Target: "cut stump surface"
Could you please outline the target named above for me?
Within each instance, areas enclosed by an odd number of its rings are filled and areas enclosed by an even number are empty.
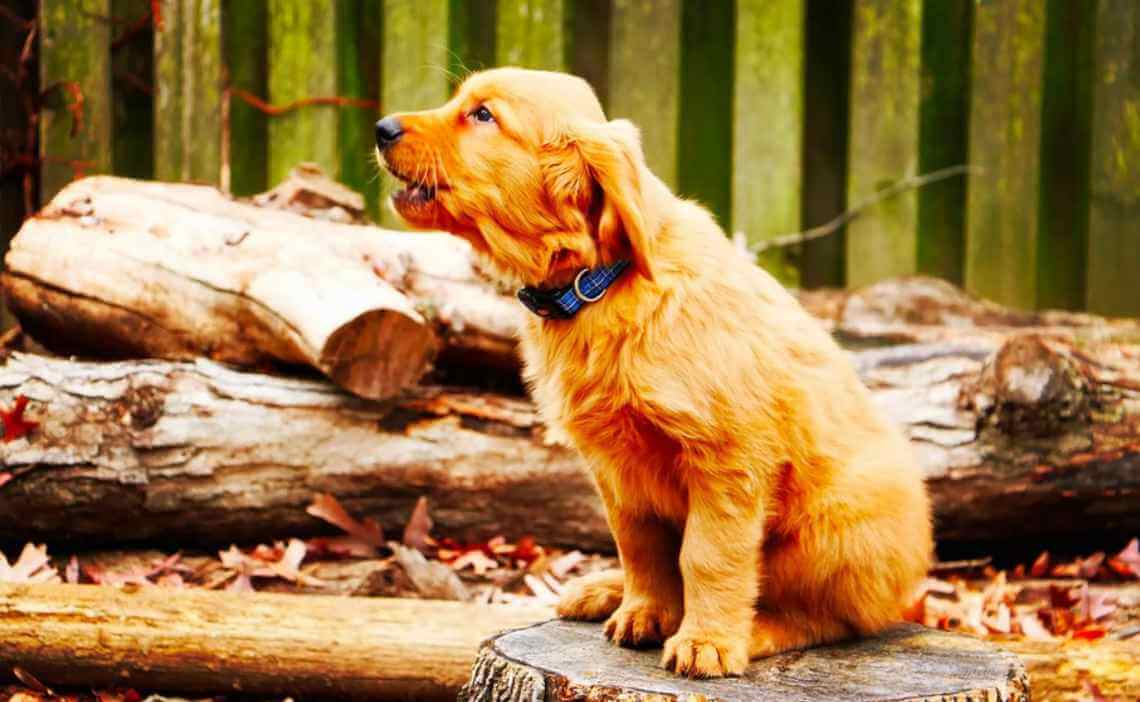
[[[868,702],[914,700],[1018,702],[1029,699],[1029,682],[1024,668],[1016,656],[972,637],[931,630],[915,625],[903,625],[873,639],[785,654],[754,662],[742,677],[716,680],[691,680],[675,676],[659,667],[660,650],[640,651],[614,647],[604,639],[598,625],[560,621],[553,621],[499,635],[484,644],[469,681],[460,694],[460,702],[539,702],[543,700],[640,701],[701,700],[706,702],[828,700]]]

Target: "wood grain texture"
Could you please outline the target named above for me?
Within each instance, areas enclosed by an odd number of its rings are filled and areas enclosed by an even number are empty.
[[[569,56],[569,43],[567,13],[569,9],[566,0],[498,0],[496,14],[496,60],[498,65],[557,71],[565,71]]]
[[[450,95],[451,87],[448,71],[450,59],[446,38],[449,34],[451,3],[447,0],[384,0],[382,29],[383,33],[380,88],[382,112],[386,114],[434,108],[444,103]],[[395,178],[382,174],[380,181],[380,221],[383,226],[399,228],[403,225],[387,203],[388,197],[398,186]]]
[[[48,685],[107,686],[185,692],[294,696],[305,699],[398,700],[452,700],[465,679],[481,640],[496,632],[549,618],[553,614],[545,607],[475,605],[438,601],[218,592],[204,590],[147,588],[130,591],[86,585],[0,585],[0,631],[6,664],[18,665]]]
[[[0,489],[0,537],[127,541],[156,537],[227,543],[235,538],[265,539],[319,528],[303,511],[315,491],[333,492],[352,510],[377,517],[388,528],[401,529],[417,496],[428,495],[440,532],[462,538],[533,535],[542,543],[606,550],[612,544],[603,511],[583,466],[571,451],[547,445],[531,404],[487,394],[406,395],[393,404],[363,403],[325,383],[234,372],[203,361],[192,364],[153,362],[86,364],[16,355],[0,368],[0,406],[9,406],[18,393],[30,397],[29,417],[45,426],[29,439],[0,445],[0,460],[17,477]],[[978,329],[961,329],[974,307],[900,307],[901,319],[936,319],[940,311],[959,325],[958,336],[933,322],[890,326],[886,290],[847,300],[839,327],[878,340],[925,332],[930,341],[852,353],[852,361],[882,410],[906,431],[931,491],[939,539],[1046,538],[1096,529],[1115,538],[1130,538],[1140,527],[1140,332],[1102,323],[1034,328],[998,309],[982,309]],[[106,518],[122,510],[135,516],[126,523]],[[1104,341],[1120,335],[1133,343]],[[923,300],[911,290],[905,300]]]
[[[517,368],[514,334],[523,311],[512,299],[499,294],[474,272],[470,248],[446,234],[407,235],[375,228],[337,224],[231,201],[211,187],[142,182],[105,177],[81,180],[59,195],[50,208],[25,224],[7,257],[6,289],[26,328],[51,348],[101,355],[147,355],[165,358],[191,358],[202,355],[226,362],[254,366],[300,364],[312,366],[346,388],[365,397],[387,397],[421,377],[438,346],[456,362],[481,363],[484,367]]]
[[[338,0],[335,8],[337,15],[337,95],[379,102],[380,60],[382,0]],[[380,116],[380,110],[346,106],[339,111],[338,149],[340,160],[339,181],[356,191],[364,194],[368,216],[374,221],[378,220],[380,210],[379,191],[375,184],[379,169],[374,157],[375,141],[375,124]]]
[[[1004,304],[1025,309],[1035,308],[1037,299],[1038,211],[1039,193],[1043,55],[1045,31],[1045,4],[1039,0],[999,0],[975,4],[974,17],[972,92],[969,139],[969,163],[984,169],[984,173],[970,177],[967,192],[967,235],[965,285],[972,292]]]
[[[719,702],[809,701],[822,699],[871,701],[938,700],[945,702],[1028,702],[1030,689],[1025,670],[1016,657],[978,639],[911,626],[901,626],[873,639],[780,655],[753,662],[741,677],[707,681],[682,679],[659,668],[659,652],[616,648],[606,641],[597,625],[556,621],[502,634],[484,644],[469,681],[459,695],[460,702],[528,702],[545,699],[638,702],[665,702],[672,700]]]
[[[847,203],[853,207],[907,176],[915,175],[918,167],[921,60],[920,51],[922,0],[856,0],[854,14]],[[847,285],[858,286],[917,271],[917,234],[918,192],[912,189],[878,204],[865,216],[847,225]]]
[[[221,98],[223,78],[222,65],[221,9],[219,0],[162,0],[161,9],[163,20],[161,27],[155,29],[154,44],[155,96],[154,101],[154,174],[158,180],[196,182],[219,184],[221,176]]]
[[[40,155],[46,161],[41,165],[40,202],[46,203],[79,173],[107,173],[112,167],[112,103],[110,57],[110,24],[102,19],[111,15],[111,0],[41,0],[40,5],[39,58],[41,91],[44,95],[39,121]],[[76,107],[76,97],[82,100],[80,121],[76,123],[68,106]]]
[[[678,137],[680,110],[681,0],[614,0],[610,28],[609,104],[607,113],[610,118],[627,118],[640,128],[643,151],[650,169],[674,190],[678,183]]]
[[[737,4],[733,142],[732,229],[743,232],[753,242],[801,230],[801,197],[804,109],[805,0],[773,3],[762,0],[748,0]],[[798,282],[799,275],[785,250],[774,250],[761,257],[761,264],[787,285]]]
[[[1140,220],[1140,8],[1129,0],[1101,0],[1097,7],[1096,29],[1093,126],[1092,133],[1087,303],[1090,310],[1104,314],[1140,316],[1140,296],[1135,289],[1140,276],[1140,237],[1137,224]]]
[[[337,15],[334,0],[268,0],[267,9],[268,32],[268,96],[271,103],[282,105],[309,98],[335,96],[337,89]],[[335,179],[339,177],[338,107],[326,105],[311,105],[268,119],[268,181],[273,184],[283,180],[292,168],[302,162],[315,162]]]
[[[158,362],[80,363],[14,354],[0,368],[0,405],[8,407],[17,393],[31,398],[29,416],[43,425],[32,438],[0,445],[4,469],[19,475],[0,489],[0,539],[44,539],[102,543],[158,539],[220,544],[281,538],[283,534],[324,532],[328,526],[304,513],[316,492],[334,493],[351,512],[376,518],[390,534],[399,534],[419,496],[427,496],[439,533],[474,542],[500,534],[531,534],[542,543],[605,550],[611,543],[602,508],[576,455],[567,449],[546,444],[534,408],[525,400],[422,389],[389,404],[370,403],[346,394],[326,382],[239,372],[204,360],[182,363]]]

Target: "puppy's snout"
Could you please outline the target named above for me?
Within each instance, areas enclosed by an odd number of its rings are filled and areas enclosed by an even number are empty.
[[[400,139],[404,132],[399,119],[394,116],[387,116],[377,122],[375,126],[375,137],[377,146],[380,150],[384,150],[392,146]]]

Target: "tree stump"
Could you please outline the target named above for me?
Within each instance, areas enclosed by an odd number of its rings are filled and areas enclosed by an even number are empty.
[[[742,677],[716,680],[691,680],[673,675],[659,667],[660,650],[640,651],[614,647],[604,639],[598,625],[561,621],[553,621],[498,635],[484,643],[468,684],[460,691],[459,702],[539,702],[545,699],[636,702],[679,700],[704,702],[826,700],[870,702],[876,700],[938,700],[942,702],[1018,702],[1030,700],[1027,673],[1017,657],[972,637],[931,630],[915,625],[902,625],[876,638],[790,653],[754,662]]]

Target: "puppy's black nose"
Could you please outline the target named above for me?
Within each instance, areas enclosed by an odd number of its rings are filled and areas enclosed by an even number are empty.
[[[375,133],[376,143],[379,149],[383,150],[391,146],[397,142],[403,134],[403,130],[400,121],[395,116],[388,116],[378,121],[375,126]]]

